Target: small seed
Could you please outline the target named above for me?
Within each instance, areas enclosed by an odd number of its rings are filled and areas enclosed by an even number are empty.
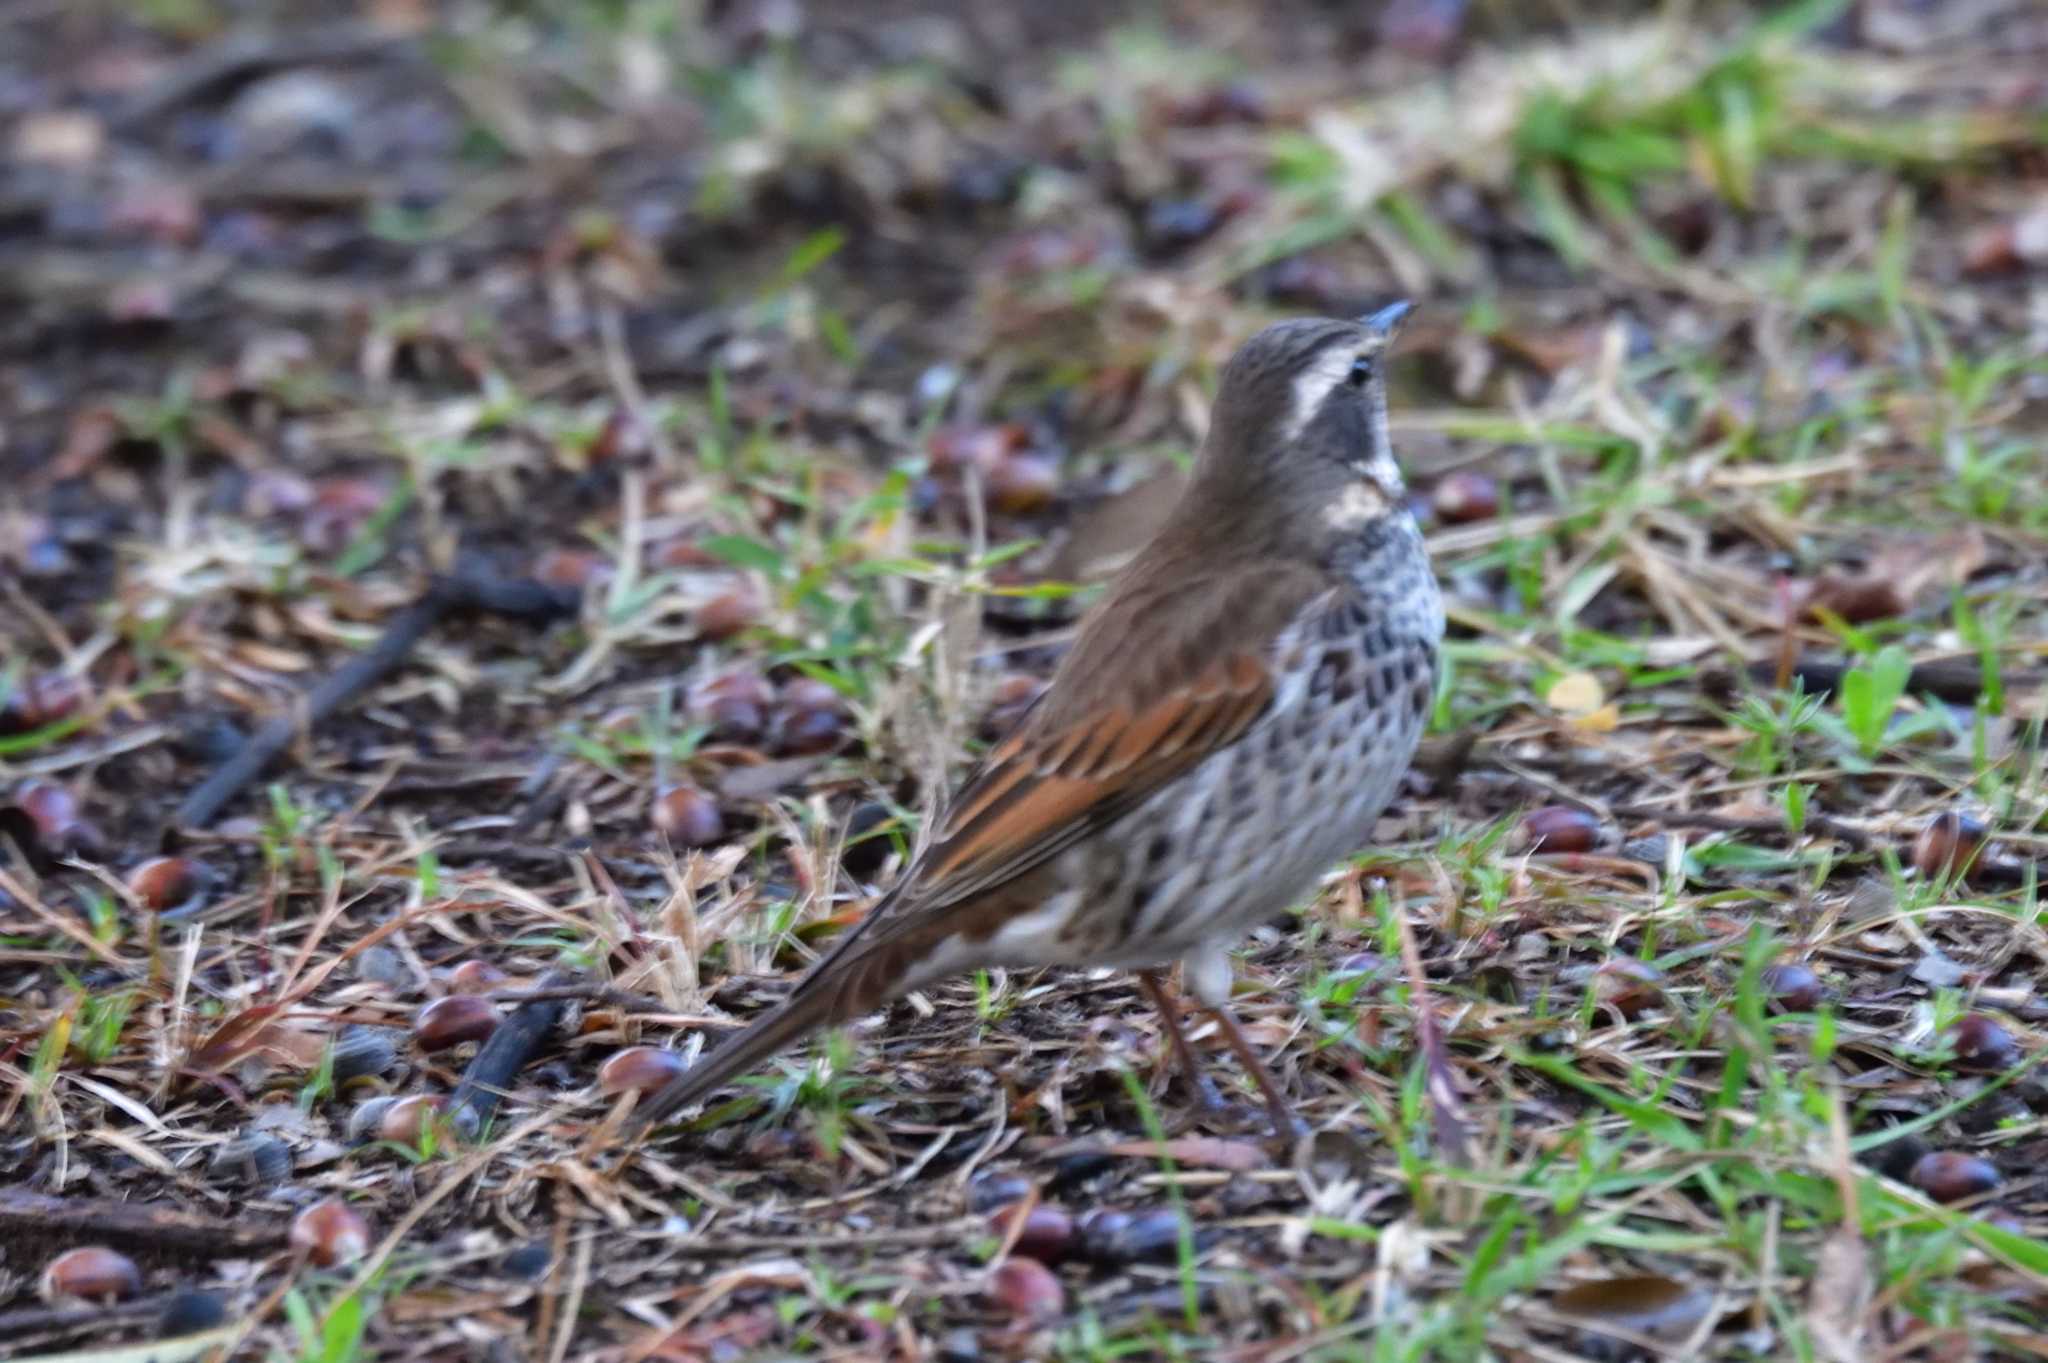
[[[837,709],[786,709],[777,718],[775,725],[775,748],[780,755],[793,756],[829,753],[840,747],[845,740],[847,724],[845,714]]]
[[[2005,1071],[2021,1061],[2020,1047],[2008,1029],[1992,1016],[1980,1012],[1963,1015],[1951,1028],[1949,1035],[1957,1062],[1965,1068],[1982,1071]]]
[[[1946,878],[1961,873],[1966,876],[1975,869],[1985,838],[1986,828],[1980,821],[1953,811],[1945,811],[1934,815],[1913,841],[1911,856],[1914,867],[1924,878]]]
[[[377,1134],[380,1139],[408,1146],[417,1146],[427,1127],[438,1119],[445,1106],[445,1099],[439,1095],[419,1094],[393,1100],[378,1109],[376,1114]]]
[[[599,1085],[604,1094],[615,1095],[630,1091],[650,1094],[687,1069],[675,1051],[649,1046],[637,1046],[620,1051],[608,1059],[599,1070]]]
[[[1815,972],[1801,962],[1780,962],[1767,967],[1761,974],[1760,981],[1771,1004],[1783,1012],[1810,1012],[1822,1003],[1826,992]]]
[[[1432,505],[1439,519],[1450,524],[1461,524],[1494,519],[1499,513],[1499,491],[1494,479],[1475,471],[1461,470],[1447,474],[1437,484],[1432,495]]]
[[[290,1176],[293,1165],[292,1151],[282,1140],[263,1132],[244,1132],[217,1147],[208,1164],[208,1174],[211,1181],[232,1186],[269,1187]]]
[[[1109,1265],[1171,1258],[1178,1253],[1184,1223],[1179,1213],[1168,1208],[1129,1214],[1106,1209],[1083,1216],[1079,1225],[1082,1248],[1093,1261]]]
[[[679,785],[657,795],[651,813],[651,820],[655,828],[674,843],[690,847],[708,847],[718,843],[726,836],[722,817],[716,801],[706,792],[692,785]]]
[[[293,1220],[288,1237],[290,1247],[319,1267],[330,1268],[354,1262],[368,1252],[370,1240],[369,1226],[360,1214],[338,1199],[328,1199],[304,1210]]]
[[[85,689],[76,679],[57,672],[18,678],[12,692],[0,698],[0,735],[12,735],[34,731],[67,718],[85,701]]]
[[[1034,1259],[1049,1265],[1063,1261],[1075,1248],[1076,1230],[1074,1219],[1063,1210],[1054,1206],[1040,1205],[1032,1208],[1025,1218],[1011,1251],[1014,1255]],[[999,1238],[1011,1234],[1015,1207],[1005,1207],[988,1214],[989,1233]]]
[[[446,983],[452,994],[485,994],[502,985],[509,977],[505,971],[487,961],[473,958],[455,965],[448,973]]]
[[[581,590],[607,581],[613,576],[613,567],[609,559],[594,551],[557,548],[543,552],[535,561],[531,572],[534,579],[550,586]]]
[[[141,863],[130,872],[126,885],[139,906],[151,912],[162,912],[186,905],[203,893],[211,876],[202,864],[184,856],[160,856]]]
[[[844,698],[838,689],[826,682],[807,675],[800,675],[782,684],[780,699],[785,708],[796,709],[839,710],[844,708]]]
[[[1592,851],[1600,842],[1601,824],[1591,813],[1573,806],[1549,805],[1530,811],[1522,820],[1522,831],[1531,851],[1558,853],[1580,853]]]
[[[757,623],[762,613],[760,604],[754,593],[745,589],[732,589],[707,600],[696,611],[694,621],[699,635],[706,640],[720,641],[733,637]]]
[[[30,822],[37,847],[53,859],[93,851],[100,845],[97,831],[84,819],[78,800],[69,789],[52,782],[33,780],[19,787],[15,796],[15,805]]]
[[[1595,973],[1592,984],[1594,996],[1599,1003],[1612,1007],[1625,1018],[1631,1020],[1663,1003],[1663,974],[1655,967],[1639,959],[1623,957],[1604,963]]]
[[[1987,1194],[2000,1186],[2002,1179],[1997,1169],[1986,1160],[1957,1152],[1940,1151],[1926,1154],[1912,1168],[1911,1183],[1941,1203],[1952,1203]]]
[[[966,1194],[967,1208],[971,1214],[987,1214],[1021,1201],[1030,1195],[1033,1186],[1030,1180],[1016,1173],[981,1170],[969,1183]]]
[[[332,1079],[337,1086],[346,1086],[360,1080],[373,1078],[386,1072],[397,1061],[397,1047],[388,1028],[353,1025],[344,1028],[334,1040],[331,1062]]]
[[[990,1296],[1001,1308],[1019,1319],[1042,1323],[1058,1319],[1065,1311],[1065,1291],[1058,1278],[1043,1264],[1031,1258],[1010,1258],[997,1266],[990,1277]]]
[[[494,1031],[499,1021],[497,1010],[487,999],[474,995],[450,995],[425,1004],[414,1017],[414,1036],[423,1051],[433,1053],[469,1042],[482,1041]]]
[[[182,1289],[168,1298],[158,1318],[156,1332],[159,1339],[173,1339],[213,1329],[225,1323],[227,1316],[227,1304],[222,1294],[196,1289]]]
[[[399,1099],[389,1095],[377,1095],[360,1102],[351,1110],[346,1127],[347,1136],[352,1143],[358,1143],[381,1135],[381,1126],[385,1114],[398,1103]]]
[[[1005,515],[1021,516],[1035,514],[1051,506],[1060,489],[1060,471],[1056,461],[1046,456],[1017,451],[997,461],[982,474],[982,483],[988,506]]]
[[[124,1300],[139,1295],[142,1288],[141,1274],[135,1263],[125,1255],[106,1247],[86,1246],[67,1251],[48,1263],[42,1278],[42,1293],[49,1301],[74,1300],[102,1303]]]

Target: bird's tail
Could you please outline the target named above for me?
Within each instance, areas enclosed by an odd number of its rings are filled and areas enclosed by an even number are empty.
[[[888,922],[879,933],[870,931],[884,916],[879,905],[836,944],[783,1002],[718,1047],[637,1107],[628,1124],[628,1131],[642,1131],[758,1066],[817,1030],[861,1017],[906,992],[916,982],[913,973],[923,942],[919,934],[900,921]]]
[[[629,1130],[643,1130],[688,1106],[732,1080],[752,1070],[816,1030],[842,1020],[837,1016],[838,991],[799,988],[792,996],[702,1058],[694,1066],[640,1104],[631,1115]]]

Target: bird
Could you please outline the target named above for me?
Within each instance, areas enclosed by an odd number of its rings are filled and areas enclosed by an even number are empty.
[[[1359,850],[1411,761],[1433,705],[1444,619],[1441,597],[1390,441],[1384,363],[1411,305],[1403,300],[1356,319],[1291,318],[1251,335],[1222,368],[1208,428],[1179,502],[1085,618],[1045,690],[959,784],[896,884],[837,940],[782,1001],[645,1099],[627,1128],[640,1133],[758,1067],[815,1031],[864,1017],[912,991],[975,969],[1104,966],[1133,970],[1199,1100],[1220,1102],[1189,1041],[1166,973],[1173,965],[1257,1086],[1276,1131],[1299,1133],[1291,1102],[1231,1013],[1232,949],[1251,928],[1298,903],[1336,863]]]

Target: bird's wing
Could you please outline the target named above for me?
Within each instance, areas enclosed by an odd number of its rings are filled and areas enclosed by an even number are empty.
[[[1266,565],[1263,569],[1200,573],[1150,584],[1142,578],[1097,611],[1037,707],[970,774],[897,891],[870,916],[873,931],[925,917],[999,890],[1129,811],[1167,783],[1240,738],[1266,711],[1276,694],[1275,645],[1289,624],[1330,587],[1324,575],[1304,567]]]
[[[986,938],[1010,918],[1038,908],[1048,888],[1041,868],[1060,851],[1109,824],[1168,782],[1244,735],[1272,703],[1277,690],[1275,646],[1291,621],[1332,590],[1320,573],[1283,564],[1253,570],[1140,573],[1129,579],[1091,617],[1048,691],[1012,735],[996,746],[965,782],[928,845],[888,896],[842,936],[783,1002],[640,1106],[633,1123],[643,1128],[686,1106],[821,1026],[838,1024],[873,1010],[912,986],[932,947],[947,937]]]

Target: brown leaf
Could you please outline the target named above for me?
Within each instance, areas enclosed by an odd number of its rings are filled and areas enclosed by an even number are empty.
[[[281,1010],[281,1004],[266,1004],[251,1007],[229,1016],[202,1041],[193,1047],[178,1068],[191,1076],[217,1073],[263,1049],[269,1042],[270,1025]]]
[[[1709,1293],[1662,1275],[1628,1275],[1582,1282],[1558,1293],[1551,1304],[1558,1313],[1579,1319],[1591,1326],[1611,1326],[1635,1335],[1669,1339],[1685,1336],[1696,1327],[1711,1304]]]

